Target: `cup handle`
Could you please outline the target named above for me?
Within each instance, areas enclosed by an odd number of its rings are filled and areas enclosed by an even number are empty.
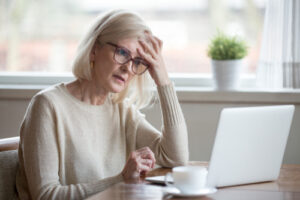
[[[172,173],[168,172],[165,176],[164,178],[164,182],[166,186],[173,186],[173,184],[168,182],[170,176],[172,179]]]

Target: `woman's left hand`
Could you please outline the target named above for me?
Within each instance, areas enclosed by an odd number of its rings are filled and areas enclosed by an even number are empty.
[[[170,81],[165,65],[162,55],[162,50],[163,42],[158,38],[154,36],[149,33],[145,33],[147,38],[149,39],[149,41],[152,45],[142,40],[139,40],[140,43],[143,49],[137,48],[138,52],[150,65],[149,69],[148,69],[151,76],[157,85],[160,86],[170,84],[171,81]]]

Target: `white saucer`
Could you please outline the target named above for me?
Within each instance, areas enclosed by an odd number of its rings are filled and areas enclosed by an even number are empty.
[[[215,188],[204,188],[200,190],[195,192],[196,193],[183,193],[178,190],[178,189],[167,191],[168,194],[171,195],[178,197],[196,197],[203,196],[214,193],[218,190]]]

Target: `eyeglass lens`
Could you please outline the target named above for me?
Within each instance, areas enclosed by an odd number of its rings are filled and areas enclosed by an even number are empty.
[[[119,47],[117,47],[115,51],[115,57],[114,57],[117,62],[121,64],[124,64],[132,60],[132,68],[133,72],[139,75],[143,73],[147,70],[148,67],[144,60],[140,58],[135,58],[131,59],[131,56],[129,51],[123,48]]]

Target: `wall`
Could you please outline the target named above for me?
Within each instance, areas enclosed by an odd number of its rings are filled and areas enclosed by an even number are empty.
[[[178,94],[188,127],[189,136],[190,160],[197,160],[208,161],[210,158],[219,116],[221,109],[226,107],[249,106],[255,106],[281,104],[296,104],[296,109],[290,133],[284,158],[284,163],[296,164],[300,164],[300,103],[299,94],[287,93],[244,92],[234,93],[217,93],[212,91],[190,92],[178,91]],[[19,134],[19,127],[22,120],[31,96],[37,91],[27,91],[25,95],[23,91],[14,91],[4,92],[0,90],[0,138],[16,136]],[[161,125],[160,110],[158,105],[156,105],[150,109],[144,111],[148,120],[157,128],[160,129]]]
[[[221,104],[199,103],[182,103],[182,107],[185,117],[187,124],[189,136],[190,160],[195,160],[208,161],[210,158],[216,132],[220,112],[222,108],[228,107],[251,106],[256,106],[269,105],[267,104]],[[283,163],[296,164],[300,164],[300,110],[300,106],[296,104],[296,109],[293,120],[291,130],[289,137],[284,157]],[[158,106],[154,106],[156,107],[151,110],[146,111],[146,116],[158,129],[161,125],[160,120],[161,119],[157,117],[160,111]]]

